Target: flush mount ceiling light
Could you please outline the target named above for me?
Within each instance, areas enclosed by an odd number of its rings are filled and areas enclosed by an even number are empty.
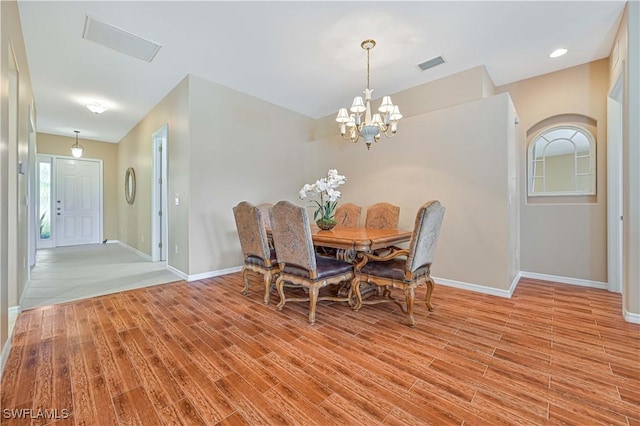
[[[344,139],[350,140],[354,143],[357,143],[360,137],[364,138],[368,150],[374,140],[376,143],[380,138],[381,134],[391,137],[395,135],[397,128],[397,121],[402,118],[397,105],[393,105],[389,96],[383,96],[382,103],[378,109],[379,113],[371,114],[371,95],[372,91],[370,88],[370,51],[377,43],[373,40],[369,39],[362,42],[361,47],[367,51],[367,86],[364,91],[365,99],[360,96],[355,97],[352,105],[349,110],[351,114],[348,113],[346,108],[340,108],[336,120],[339,124],[341,134]],[[364,113],[364,121],[361,114]]]
[[[80,158],[82,155],[84,150],[83,146],[78,143],[78,137],[79,131],[75,130],[74,131],[76,134],[75,139],[75,143],[71,148],[72,156],[76,158]]]
[[[560,48],[555,50],[551,53],[549,55],[550,58],[556,58],[564,55],[569,51],[565,48]]]
[[[87,104],[86,107],[92,112],[96,114],[100,114],[107,110],[108,108],[96,102],[92,102],[94,103]]]

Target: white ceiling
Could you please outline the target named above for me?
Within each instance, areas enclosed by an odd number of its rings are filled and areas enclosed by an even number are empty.
[[[73,130],[80,130],[80,137],[116,143],[189,73],[196,75],[314,118],[335,113],[340,106],[350,106],[353,96],[360,95],[366,84],[366,52],[359,47],[362,40],[373,37],[378,44],[371,52],[371,84],[375,97],[389,94],[480,65],[485,66],[497,86],[608,57],[625,2],[602,1],[402,2],[284,2],[152,1],[130,2],[104,1],[37,1],[19,0],[18,4],[36,102],[38,131],[73,137]],[[82,38],[86,14],[163,46],[150,64]],[[447,63],[423,72],[416,65],[441,54]],[[100,115],[89,112],[83,105],[95,99],[111,109]],[[551,60],[547,54],[559,47],[569,48],[569,54]]]

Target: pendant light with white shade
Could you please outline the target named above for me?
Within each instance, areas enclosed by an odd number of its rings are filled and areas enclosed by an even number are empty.
[[[72,156],[76,158],[80,158],[82,155],[84,150],[83,146],[78,143],[78,137],[79,131],[75,130],[74,131],[76,134],[75,139],[75,143],[71,148]]]

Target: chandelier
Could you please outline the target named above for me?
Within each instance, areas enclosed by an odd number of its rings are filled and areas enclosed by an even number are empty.
[[[382,133],[389,137],[394,136],[397,130],[397,123],[402,117],[398,106],[392,104],[390,96],[383,96],[381,105],[378,109],[379,113],[371,114],[371,107],[370,70],[370,51],[376,44],[375,40],[369,39],[361,42],[361,47],[367,51],[367,86],[364,91],[365,97],[364,99],[360,96],[355,97],[352,105],[349,110],[351,114],[348,113],[346,108],[340,108],[337,115],[336,120],[339,124],[341,136],[345,139],[350,140],[354,143],[357,143],[360,137],[364,138],[367,148],[370,149],[371,143],[380,139]]]
[[[75,143],[71,148],[72,156],[75,158],[80,158],[82,155],[84,150],[83,146],[78,143],[78,137],[79,131],[75,130],[73,131],[76,133],[75,138]]]

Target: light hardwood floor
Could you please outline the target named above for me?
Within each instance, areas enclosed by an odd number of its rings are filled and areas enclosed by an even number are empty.
[[[14,332],[13,345],[1,384],[2,424],[29,424],[28,420],[6,419],[7,409],[58,409],[59,424],[240,424],[455,425],[597,424],[640,425],[640,327],[622,320],[620,296],[606,291],[523,279],[510,300],[436,285],[432,301],[436,309],[430,314],[422,304],[416,306],[417,328],[403,326],[405,318],[394,305],[366,306],[356,314],[344,304],[320,302],[315,326],[308,325],[306,304],[288,303],[282,312],[275,310],[276,294],[270,306],[263,305],[259,277],[246,297],[239,295],[242,285],[240,273],[191,283],[177,282],[31,310],[19,315]],[[32,424],[48,424],[41,418]]]

